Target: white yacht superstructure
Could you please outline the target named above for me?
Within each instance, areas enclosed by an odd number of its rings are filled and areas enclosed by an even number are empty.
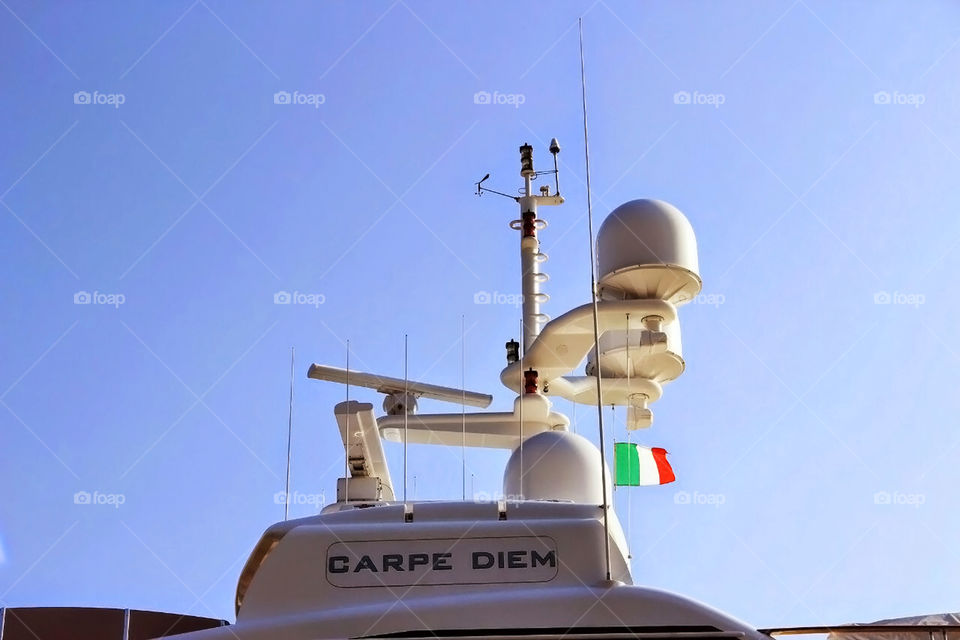
[[[598,448],[588,439],[569,430],[569,419],[554,408],[550,398],[561,397],[579,403],[625,406],[631,430],[652,426],[650,404],[662,397],[663,385],[683,373],[678,308],[700,292],[695,236],[686,217],[672,205],[651,199],[628,202],[610,213],[597,234],[597,299],[549,321],[539,307],[546,298],[538,233],[547,226],[538,208],[563,203],[562,196],[545,185],[535,195],[532,182],[545,172],[534,171],[532,146],[520,146],[523,189],[517,198],[521,216],[509,224],[519,235],[523,308],[523,343],[507,342],[507,364],[499,378],[516,395],[512,411],[419,414],[416,401],[421,396],[485,409],[493,399],[485,394],[315,364],[310,367],[309,378],[372,388],[384,394],[384,415],[377,417],[372,404],[351,401],[338,404],[334,412],[344,446],[348,475],[337,482],[337,501],[318,515],[274,524],[264,534],[243,570],[237,589],[237,624],[182,636],[191,640],[440,637],[505,637],[766,638],[750,626],[702,604],[677,595],[632,584],[627,541],[611,504],[611,478]],[[513,451],[505,469],[502,500],[485,503],[405,501],[388,468],[384,443],[500,448]],[[493,190],[483,186],[486,177],[477,184],[478,195]],[[559,143],[550,144],[555,166]],[[573,373],[586,362],[586,375]]]

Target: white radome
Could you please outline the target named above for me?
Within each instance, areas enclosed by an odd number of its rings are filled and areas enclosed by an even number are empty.
[[[504,477],[504,494],[508,500],[547,500],[599,505],[604,501],[600,468],[600,452],[594,444],[584,437],[568,431],[547,431],[528,438],[523,442],[522,454],[520,448],[515,449],[506,466]],[[611,483],[609,470],[605,468],[609,500]],[[523,476],[521,485],[521,467]]]
[[[678,305],[693,299],[700,291],[702,284],[699,273],[696,237],[689,221],[679,209],[664,201],[648,199],[638,199],[622,204],[607,216],[597,234],[598,285],[602,296],[607,299],[655,298],[665,300]]]

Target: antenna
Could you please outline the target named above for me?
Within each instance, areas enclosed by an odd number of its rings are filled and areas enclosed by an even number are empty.
[[[356,386],[370,388],[386,395],[384,410],[390,415],[400,415],[404,406],[409,406],[411,413],[417,413],[416,399],[422,397],[453,403],[464,403],[470,406],[485,408],[491,404],[493,399],[491,395],[425,383],[358,371],[347,371],[341,368],[313,363],[308,370],[308,378],[344,384],[348,382]]]
[[[291,465],[292,425],[294,394],[294,365],[295,349],[291,346],[290,383],[289,400],[288,423],[287,455],[286,462],[286,479],[285,490],[284,513],[284,521],[288,519],[290,495]]]
[[[408,416],[409,414],[407,398],[408,398],[408,337],[406,333],[404,336],[404,396],[405,400],[403,408],[404,425],[403,460],[403,500],[405,504],[407,500],[407,466],[408,460],[407,456],[408,444]]]
[[[560,151],[560,146],[558,141],[555,137],[551,139],[549,150],[553,157],[554,163],[555,187],[557,196],[560,194],[559,181],[558,159],[558,155]]]
[[[484,182],[491,177],[488,172],[481,180],[475,183],[477,188],[476,193],[477,196],[482,196],[484,192],[489,192],[509,198],[515,201],[519,201],[519,197],[514,196],[492,189],[482,186],[483,181]]]
[[[462,500],[465,501],[466,487],[466,433],[465,370],[465,341],[464,316],[462,313],[461,318],[461,409],[462,431],[461,447],[462,459]]]
[[[351,435],[350,426],[350,417],[348,414],[346,424],[347,446],[345,447],[344,496],[344,503],[349,505],[349,479],[350,475],[349,470],[349,448]],[[350,342],[347,338],[346,343],[346,402],[349,403],[350,397]]]
[[[582,17],[578,20],[583,120],[585,151],[585,164],[587,199],[591,280],[591,292],[594,341],[594,358],[599,364],[599,330],[597,293],[591,194],[589,151],[587,117],[586,90],[582,23]],[[608,504],[604,429],[603,424],[603,407],[600,368],[598,364],[595,371],[597,382],[596,386],[601,463],[600,468],[603,496],[602,506],[604,531],[605,572],[607,581],[611,581],[611,559],[610,554]]]
[[[628,395],[630,391],[630,379],[633,365],[631,357],[630,346],[631,329],[630,322],[630,314],[626,313],[626,366]],[[629,541],[632,530],[632,497],[628,492],[627,499],[627,538]],[[633,558],[631,548],[628,544],[628,561],[631,572],[633,568],[632,563]],[[632,431],[627,425],[627,439],[628,443],[632,443]],[[627,408],[627,424],[629,425],[630,408]]]

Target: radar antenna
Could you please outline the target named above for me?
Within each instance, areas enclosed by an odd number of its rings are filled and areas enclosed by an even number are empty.
[[[319,364],[312,364],[308,371],[308,378],[374,389],[386,395],[383,406],[388,415],[404,415],[405,409],[412,415],[417,412],[417,399],[421,397],[447,402],[467,405],[480,408],[486,408],[491,404],[493,399],[491,395],[375,374],[367,373]]]

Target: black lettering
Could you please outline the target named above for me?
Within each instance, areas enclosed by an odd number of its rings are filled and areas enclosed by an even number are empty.
[[[526,563],[524,560],[525,551],[509,551],[507,554],[507,568],[515,569],[516,568],[526,568]]]
[[[383,557],[383,566],[384,572],[388,572],[390,570],[404,571],[403,564],[403,554],[385,554]]]
[[[409,554],[408,567],[409,571],[414,571],[417,566],[425,566],[429,564],[429,558],[428,554],[422,553],[415,554]]]
[[[555,550],[548,551],[545,555],[541,556],[536,550],[531,550],[531,567],[535,568],[539,565],[552,567],[556,567],[556,554]]]
[[[472,569],[488,569],[493,567],[495,562],[495,558],[492,553],[479,551],[472,554]]]
[[[345,556],[333,556],[328,559],[328,573],[348,573],[348,558]]]
[[[452,557],[452,553],[434,553],[432,557],[432,570],[452,570],[453,568],[449,563],[450,558]]]
[[[359,572],[362,570],[366,570],[374,572],[378,572],[377,567],[368,555],[363,555],[360,560],[354,568],[353,572]]]
[[[501,551],[497,553],[498,562],[497,564],[498,568],[505,568],[505,562],[504,555],[505,555],[503,551]]]

